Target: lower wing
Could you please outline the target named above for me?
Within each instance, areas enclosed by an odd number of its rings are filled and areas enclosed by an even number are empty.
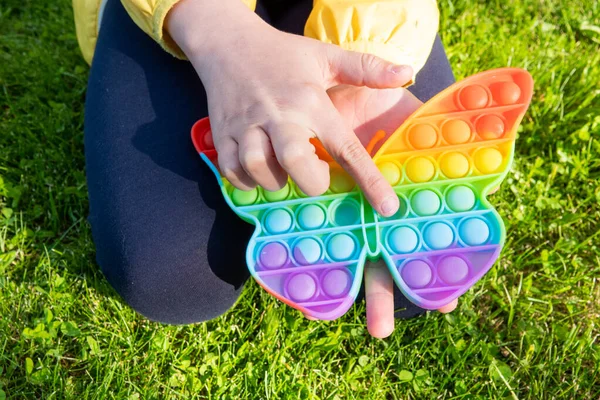
[[[505,239],[505,230],[501,218],[485,199],[478,195],[483,187],[489,183],[489,178],[473,182],[443,183],[426,187],[400,188],[396,189],[402,204],[400,213],[388,219],[379,219],[378,224],[381,239],[380,250],[397,285],[410,301],[425,309],[437,309],[449,303],[464,293],[480,279],[491,267],[497,258]]]

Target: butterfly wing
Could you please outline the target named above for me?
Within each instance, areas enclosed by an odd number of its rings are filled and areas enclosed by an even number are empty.
[[[284,188],[276,192],[270,192],[258,187],[250,191],[242,191],[232,186],[218,171],[218,156],[213,144],[209,120],[205,118],[197,122],[192,129],[192,139],[196,149],[215,174],[225,199],[236,214],[256,227],[248,245],[246,255],[247,265],[253,277],[263,288],[283,302],[314,318],[328,320],[337,318],[345,313],[353,303],[360,288],[367,249],[364,230],[364,199],[351,178],[315,143],[318,155],[330,163],[331,182],[329,190],[322,196],[309,198],[290,180]]]
[[[512,162],[517,129],[528,107],[533,92],[533,82],[530,74],[521,69],[503,68],[474,75],[446,89],[421,107],[383,144],[374,157],[376,164],[395,189],[402,205],[400,211],[391,218],[376,218],[380,241],[380,250],[397,285],[411,301],[423,308],[436,309],[452,301],[464,293],[486,273],[497,259],[505,240],[505,228],[501,218],[485,197],[504,180]]]

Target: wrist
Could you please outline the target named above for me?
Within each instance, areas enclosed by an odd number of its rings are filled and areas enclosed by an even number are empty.
[[[165,28],[172,39],[181,49],[196,68],[203,68],[204,64],[218,62],[232,55],[232,49],[243,46],[251,41],[257,30],[264,29],[267,25],[253,12],[249,9],[239,0],[180,0],[169,13],[165,21]]]

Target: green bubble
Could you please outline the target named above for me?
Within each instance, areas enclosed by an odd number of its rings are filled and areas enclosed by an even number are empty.
[[[264,190],[263,194],[264,194],[265,199],[269,202],[283,201],[287,198],[290,192],[290,188],[288,183],[283,188],[277,191],[270,191]]]
[[[239,190],[241,189],[234,188],[231,195],[232,200],[235,205],[242,206],[250,205],[256,202],[258,198],[258,190],[255,188],[251,190],[247,191]]]

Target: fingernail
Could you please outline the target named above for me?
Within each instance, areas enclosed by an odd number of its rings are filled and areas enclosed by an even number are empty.
[[[402,65],[393,65],[389,67],[389,71],[394,74],[398,75],[406,73],[412,75],[412,69],[410,66]]]
[[[388,197],[382,202],[381,207],[382,212],[384,216],[390,216],[394,214],[398,209],[399,208],[399,204],[398,197],[396,196],[391,196],[389,197]]]

